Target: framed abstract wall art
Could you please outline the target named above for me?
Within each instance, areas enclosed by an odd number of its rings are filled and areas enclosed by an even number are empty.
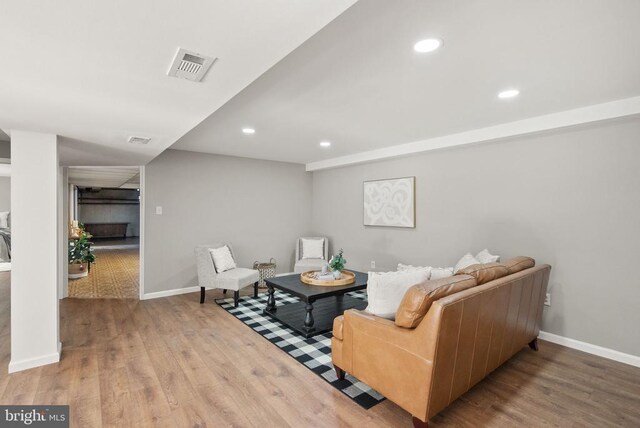
[[[366,181],[363,184],[363,221],[365,226],[377,226],[392,227],[415,228],[415,177],[400,178]]]

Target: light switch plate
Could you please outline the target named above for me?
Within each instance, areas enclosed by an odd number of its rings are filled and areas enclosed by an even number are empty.
[[[162,206],[156,206],[156,210],[155,211],[156,215],[162,215],[163,213]]]

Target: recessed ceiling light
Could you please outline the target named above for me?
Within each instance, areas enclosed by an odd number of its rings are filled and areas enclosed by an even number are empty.
[[[506,99],[513,98],[519,95],[520,91],[517,89],[509,89],[507,90],[501,91],[497,96],[501,99]]]
[[[251,128],[243,128],[242,131],[244,134],[254,134],[256,132],[255,129]]]
[[[131,136],[128,140],[129,143],[136,144],[148,144],[151,138],[147,137],[137,136]]]
[[[322,141],[321,143],[320,141],[320,146],[323,147],[329,147],[331,146],[331,142],[326,141]]]
[[[428,38],[430,39],[425,39],[418,42],[414,45],[414,51],[421,53],[426,53],[434,51],[440,48],[443,44],[442,40],[435,38]]]

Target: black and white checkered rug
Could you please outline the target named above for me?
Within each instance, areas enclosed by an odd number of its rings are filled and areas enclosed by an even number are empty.
[[[267,294],[260,294],[257,299],[249,296],[240,298],[238,308],[233,307],[233,298],[216,300],[217,304],[275,345],[322,378],[331,385],[342,392],[367,410],[385,399],[383,396],[357,379],[347,374],[344,380],[338,380],[332,365],[331,354],[331,339],[332,335],[330,332],[312,337],[307,339],[295,332],[278,321],[266,316],[262,312],[266,305],[267,299]],[[299,302],[298,298],[278,290],[276,294],[277,303],[282,304]],[[354,297],[366,300],[366,294],[362,291],[347,293]]]

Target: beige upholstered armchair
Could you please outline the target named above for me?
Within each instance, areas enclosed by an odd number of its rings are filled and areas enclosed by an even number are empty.
[[[296,242],[296,249],[295,258],[294,273],[300,273],[312,270],[320,270],[324,265],[328,263],[328,239],[325,237],[305,237],[303,238],[298,238]],[[303,239],[310,240],[323,240],[321,257],[308,258],[303,253]]]
[[[237,307],[239,298],[239,290],[245,287],[253,284],[254,288],[254,297],[257,297],[258,289],[259,274],[257,270],[242,268],[238,267],[218,273],[216,270],[210,250],[227,245],[233,256],[233,250],[229,244],[221,243],[207,245],[200,245],[195,248],[196,261],[197,265],[198,280],[201,291],[200,304],[204,303],[206,289],[222,289],[225,294],[227,290],[234,290],[234,306]]]

